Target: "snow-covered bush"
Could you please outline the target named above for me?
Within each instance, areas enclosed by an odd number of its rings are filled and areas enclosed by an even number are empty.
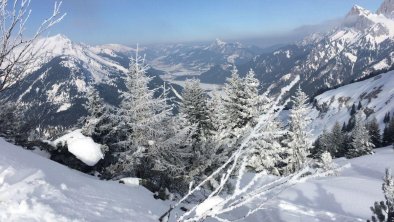
[[[373,204],[375,205],[370,208],[373,213],[372,219],[371,217],[372,222],[393,222],[394,220],[394,179],[389,169],[386,169],[385,178],[384,176],[383,181],[382,188],[385,199],[385,201],[376,202]]]

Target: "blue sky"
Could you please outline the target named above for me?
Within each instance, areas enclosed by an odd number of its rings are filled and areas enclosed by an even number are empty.
[[[62,33],[76,41],[92,44],[115,43],[128,44],[143,43],[141,44],[168,42],[201,41],[212,40],[216,38],[229,39],[238,39],[271,35],[284,33],[303,25],[317,24],[327,20],[343,17],[351,8],[355,4],[374,11],[381,5],[381,0],[63,0],[63,11],[67,13],[66,18],[52,30],[51,34]],[[53,6],[54,0],[32,0],[32,12],[31,25],[35,24],[49,14]]]

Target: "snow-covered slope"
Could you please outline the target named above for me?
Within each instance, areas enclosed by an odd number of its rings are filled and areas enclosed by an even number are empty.
[[[319,178],[300,183],[281,193],[278,198],[267,203],[263,210],[253,215],[245,221],[270,221],[274,222],[297,221],[320,222],[338,221],[345,222],[365,221],[370,218],[372,214],[370,208],[374,202],[384,200],[383,194],[381,189],[382,185],[382,179],[386,168],[394,169],[394,151],[391,146],[386,148],[377,149],[375,154],[361,157],[349,160],[342,158],[336,160],[336,163],[343,167],[338,176],[332,176]]]
[[[9,144],[0,138],[0,221],[22,222],[27,221],[135,221],[157,221],[160,216],[169,209],[170,202],[165,202],[154,199],[151,193],[141,186],[133,185],[126,186],[115,182],[98,180],[97,178],[83,174],[16,146]],[[385,168],[394,168],[394,151],[391,147],[376,149],[376,154],[348,160],[342,158],[335,160],[337,164],[342,167],[337,176],[332,176],[313,179],[298,184],[280,193],[279,197],[268,200],[264,208],[245,219],[241,220],[250,222],[259,221],[275,222],[282,221],[339,221],[343,222],[364,221],[370,217],[371,213],[369,209],[373,202],[383,200],[383,195],[381,190],[382,178]],[[240,209],[225,216],[234,219],[241,218],[244,209]],[[252,204],[245,207],[255,207]]]
[[[280,93],[280,89],[290,83],[298,76],[300,76],[300,84],[302,89],[310,96],[314,95],[321,90],[343,84],[347,84],[353,81],[364,77],[376,72],[383,72],[393,68],[394,60],[394,18],[388,15],[394,11],[394,1],[390,0],[386,0],[381,6],[381,10],[376,13],[367,10],[359,6],[354,6],[342,19],[338,20],[337,25],[328,31],[320,33],[314,33],[303,40],[294,44],[282,47],[274,52],[262,54],[255,57],[248,63],[240,66],[239,69],[240,73],[245,73],[251,68],[255,70],[256,76],[262,83],[262,90],[271,89],[271,93],[275,95]],[[212,79],[224,81],[231,73],[227,70],[217,70],[218,66],[211,69],[202,75],[202,81],[206,82]],[[288,93],[292,94],[295,91],[295,87]]]
[[[27,151],[6,142],[0,138],[0,221],[20,222],[31,221],[43,222],[66,221],[158,221],[159,216],[169,208],[163,201],[153,199],[152,193],[140,186],[126,186],[115,182],[98,180],[94,177],[86,175]]]
[[[361,102],[364,112],[369,115],[368,120],[376,117],[383,131],[384,126],[383,121],[384,115],[388,112],[394,113],[394,71],[390,71],[390,72],[378,75],[363,81],[352,83],[326,92],[315,97],[316,100],[314,109],[310,116],[313,120],[312,125],[313,133],[316,137],[321,133],[324,128],[330,131],[337,120],[342,125],[344,121],[347,123],[350,118],[350,111],[353,104],[357,106],[359,102]]]

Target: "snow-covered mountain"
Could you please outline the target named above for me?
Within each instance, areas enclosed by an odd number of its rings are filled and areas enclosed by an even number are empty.
[[[80,117],[86,113],[85,109],[83,105],[86,101],[86,95],[88,86],[94,86],[99,92],[101,97],[108,103],[115,106],[119,104],[121,91],[125,90],[124,77],[127,71],[129,59],[127,55],[120,52],[120,47],[116,47],[112,45],[106,47],[94,46],[94,47],[74,42],[62,35],[58,35],[41,39],[35,43],[34,48],[40,47],[40,58],[31,65],[30,70],[19,84],[2,93],[0,99],[24,105],[28,107],[26,115],[32,119],[32,126],[43,125],[41,126],[53,125],[71,126],[75,124]],[[149,87],[159,87],[165,83],[159,76],[161,72],[151,68],[147,74],[154,77]],[[178,86],[174,85],[177,91],[181,89]],[[174,92],[170,96],[175,97]]]
[[[315,137],[319,135],[325,127],[328,131],[334,126],[335,122],[339,122],[340,124],[347,123],[350,118],[350,113],[352,105],[358,106],[359,102],[361,103],[362,107],[361,111],[368,117],[367,120],[370,120],[375,117],[377,119],[381,129],[383,131],[384,126],[383,119],[387,112],[394,113],[394,70],[387,73],[378,75],[365,80],[349,84],[326,92],[315,97],[314,108],[310,116],[313,120],[312,125],[313,133]]]
[[[321,90],[342,84],[346,84],[369,75],[376,72],[384,72],[392,68],[394,61],[394,20],[389,15],[393,12],[394,6],[394,1],[390,0],[385,0],[377,13],[371,12],[359,6],[354,6],[336,27],[327,32],[321,33],[314,33],[303,40],[295,44],[283,47],[271,53],[268,53],[257,56],[247,64],[239,66],[240,73],[245,73],[252,67],[255,71],[257,76],[263,85],[263,90],[267,89],[271,89],[273,94],[279,93],[281,88],[299,77],[301,86],[309,95],[313,95]],[[216,74],[220,76],[222,81],[231,73],[227,70],[223,69],[220,71],[209,71],[201,75],[203,83],[217,78]]]

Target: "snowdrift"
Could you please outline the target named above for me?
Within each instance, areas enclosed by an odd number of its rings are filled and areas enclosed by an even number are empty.
[[[151,221],[157,222],[157,218],[168,209],[168,204],[162,201],[154,199],[152,193],[140,186],[127,186],[111,181],[103,181],[96,178],[71,169],[21,148],[8,143],[0,137],[0,221],[38,221],[42,222],[65,221]]]
[[[26,150],[6,142],[0,138],[0,221],[132,221],[141,222],[158,221],[159,217],[169,209],[170,202],[163,201],[154,199],[152,193],[139,185],[128,186],[110,181],[103,181],[71,169]],[[265,221],[269,222],[288,221],[306,221],[310,222],[321,221],[364,221],[372,216],[369,207],[376,201],[384,200],[381,189],[382,179],[386,167],[394,169],[394,149],[390,147],[377,149],[375,154],[349,160],[342,158],[334,161],[344,169],[336,176],[324,177],[306,181],[298,184],[283,192],[279,196],[268,201],[264,209],[240,221]],[[242,218],[245,208],[225,216],[230,219]],[[244,206],[252,208],[256,205]]]

